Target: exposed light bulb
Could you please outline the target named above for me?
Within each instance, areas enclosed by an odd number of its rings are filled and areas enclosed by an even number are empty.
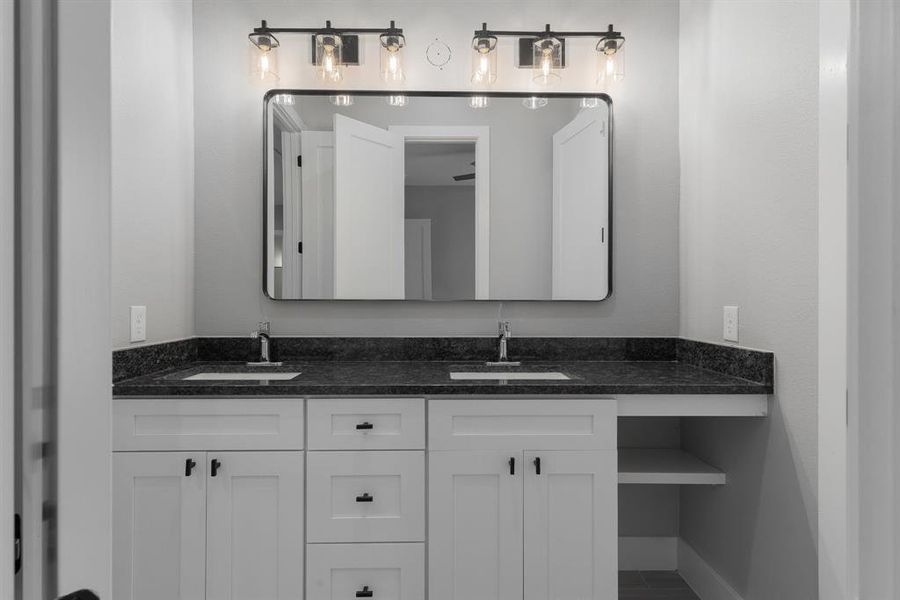
[[[549,79],[552,68],[552,52],[550,48],[545,48],[542,53],[541,66],[541,70],[542,74],[545,79]]]

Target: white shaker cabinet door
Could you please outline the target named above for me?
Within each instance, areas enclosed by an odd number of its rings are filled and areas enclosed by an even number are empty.
[[[522,562],[523,550],[522,509],[522,451],[437,451],[429,454],[429,600],[523,600]]]
[[[525,453],[524,486],[524,580],[525,600],[614,600],[617,596],[618,565],[617,552],[617,466],[616,451],[539,451]]]
[[[204,452],[184,453],[115,453],[113,461],[113,597],[119,600],[203,600],[205,596],[206,461]]]
[[[207,458],[208,479],[207,510],[207,600],[301,600],[303,592],[303,457],[301,452],[209,452]]]

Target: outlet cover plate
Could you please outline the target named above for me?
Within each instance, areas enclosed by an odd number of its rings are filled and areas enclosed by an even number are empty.
[[[146,306],[130,306],[130,342],[140,342],[146,340],[147,321],[146,320]]]
[[[739,306],[723,306],[723,337],[725,341],[738,342],[739,336]]]

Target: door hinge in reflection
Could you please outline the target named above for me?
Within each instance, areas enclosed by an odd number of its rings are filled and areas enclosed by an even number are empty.
[[[297,165],[298,167],[302,167],[302,157],[303,156],[299,155],[297,157]]]
[[[22,546],[21,523],[21,516],[15,513],[14,518],[14,574],[18,573],[21,569],[22,563]]]
[[[299,243],[298,241],[298,253],[301,254],[303,253],[303,244],[301,240]]]

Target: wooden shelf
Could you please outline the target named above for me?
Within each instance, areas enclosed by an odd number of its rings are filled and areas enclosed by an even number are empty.
[[[679,449],[618,449],[618,484],[697,485],[724,485],[726,481],[726,474]]]

